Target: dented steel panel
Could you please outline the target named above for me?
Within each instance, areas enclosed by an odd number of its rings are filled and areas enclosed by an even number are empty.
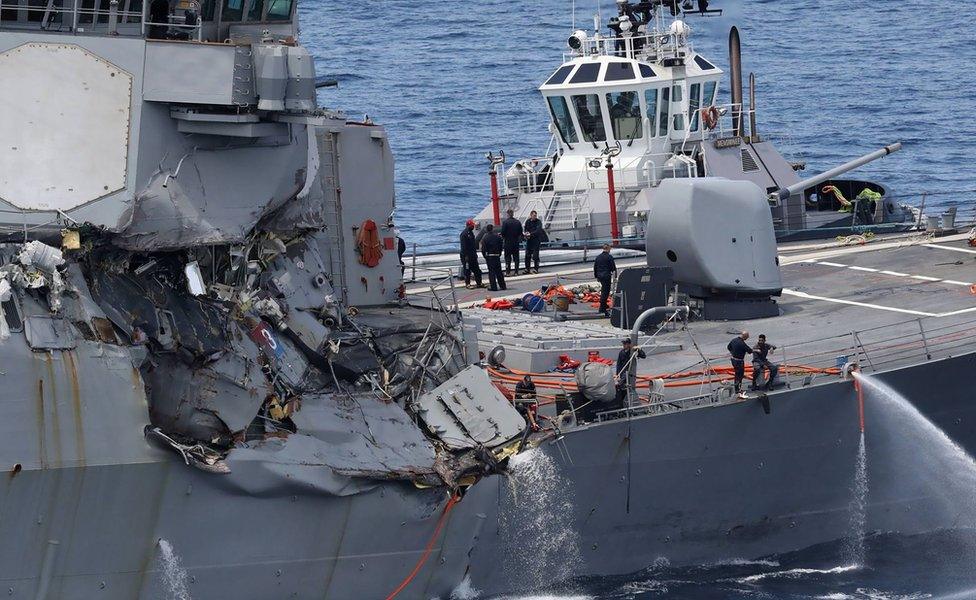
[[[430,428],[437,433],[448,446],[454,448],[467,448],[482,445],[492,447],[503,443],[520,434],[525,427],[525,420],[493,384],[482,367],[471,365],[454,378],[422,396],[418,400],[421,416]]]

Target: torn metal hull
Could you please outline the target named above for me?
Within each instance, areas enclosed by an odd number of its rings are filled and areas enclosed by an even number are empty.
[[[417,490],[402,484],[384,484],[369,492],[343,497],[282,492],[261,497],[228,494],[216,478],[165,457],[155,462],[24,471],[0,481],[0,497],[4,498],[0,522],[0,580],[13,597],[79,598],[180,598],[173,585],[174,576],[161,556],[160,539],[170,544],[185,571],[185,588],[192,598],[385,598],[410,573],[433,534],[446,502],[443,490]],[[474,492],[448,516],[443,537],[428,559],[428,565],[399,597],[406,598],[446,597],[464,576],[475,537],[484,521],[471,513],[486,510],[491,496]]]
[[[211,473],[184,464],[177,453],[150,445],[142,431],[149,418],[143,383],[126,347],[73,339],[74,349],[33,353],[22,336],[14,334],[0,345],[0,407],[6,417],[0,423],[0,582],[14,598],[180,598],[161,554],[160,539],[173,549],[186,572],[185,587],[192,598],[324,598],[385,597],[411,572],[434,535],[449,498],[444,486],[420,489],[408,482],[346,477],[314,460],[323,458],[313,452],[280,458],[286,440],[271,438],[236,449],[228,458],[230,473]],[[447,595],[469,568],[471,550],[493,498],[489,486],[476,485],[444,519],[442,530],[423,570],[399,597],[422,598]],[[337,432],[324,432],[337,447],[356,452]],[[315,403],[304,417],[316,422]],[[381,426],[397,427],[386,415]]]
[[[600,575],[636,572],[664,559],[675,565],[694,565],[729,559],[752,559],[852,536],[852,491],[859,440],[857,397],[849,381],[773,394],[771,414],[766,415],[757,400],[664,415],[605,423],[566,432],[563,438],[540,447],[557,464],[561,482],[547,503],[554,508],[541,521],[553,525],[524,535],[535,537],[558,536],[558,527],[569,530],[572,543],[547,548],[535,557],[525,556],[497,523],[505,523],[507,513],[527,520],[540,503],[523,502],[505,485],[497,486],[499,516],[492,515],[474,554],[472,580],[476,588],[492,593],[517,591],[540,583],[533,572]],[[926,450],[869,400],[866,407],[866,442],[869,489],[865,530],[919,532],[974,524],[972,506],[961,506],[939,485],[939,474],[917,469],[915,455]],[[904,395],[927,417],[967,451],[976,453],[976,406],[970,397],[976,354],[965,355],[876,375]],[[567,500],[568,516],[560,521],[560,503]],[[576,559],[566,547],[575,545]],[[513,572],[530,579],[520,582]]]

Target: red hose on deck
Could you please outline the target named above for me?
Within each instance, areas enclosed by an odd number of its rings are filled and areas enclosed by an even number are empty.
[[[690,387],[710,383],[718,383],[735,379],[732,367],[713,367],[707,370],[702,370],[638,377],[636,389],[649,389],[653,380],[658,379],[669,381],[663,385],[667,388]],[[503,383],[516,383],[526,375],[531,376],[536,386],[540,388],[576,391],[577,386],[572,375],[553,373],[536,373],[507,368],[508,373],[489,367],[489,372],[499,385]],[[820,368],[803,365],[782,365],[782,372],[805,373],[839,374],[838,368]],[[747,366],[745,370],[746,376],[751,378],[752,366]],[[706,379],[691,379],[704,377]]]
[[[411,572],[385,600],[392,600],[407,587],[419,572],[429,557],[435,543],[439,536],[449,514],[455,505],[461,498],[454,494],[449,500],[445,507],[443,512],[438,521],[434,531],[424,550],[423,554]]]

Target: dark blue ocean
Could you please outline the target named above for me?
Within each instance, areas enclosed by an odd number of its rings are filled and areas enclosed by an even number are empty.
[[[489,202],[486,151],[503,149],[510,158],[543,155],[549,139],[545,109],[536,88],[558,66],[571,26],[571,0],[433,2],[418,0],[311,0],[300,5],[303,41],[316,56],[319,75],[338,78],[339,89],[321,89],[320,102],[357,118],[365,114],[388,127],[397,162],[397,220],[408,241],[426,245],[453,242],[464,221]],[[809,175],[898,140],[906,145],[902,152],[864,168],[858,173],[886,182],[907,202],[918,203],[920,192],[976,189],[976,126],[976,17],[971,3],[954,0],[738,0],[713,0],[712,6],[725,9],[723,17],[689,19],[696,48],[727,70],[728,27],[738,25],[742,35],[744,77],[756,72],[759,132],[785,139],[777,145],[788,157],[806,161]],[[597,1],[577,0],[577,24],[591,24]],[[973,193],[937,196],[927,203],[973,202]],[[613,0],[603,0],[604,23],[613,8]]]
[[[558,64],[571,26],[570,0],[435,2],[416,0],[362,0],[355,2],[312,0],[301,5],[302,39],[316,56],[319,75],[338,79],[340,87],[320,90],[320,102],[357,118],[365,114],[388,127],[397,162],[397,222],[407,240],[427,249],[451,247],[462,224],[489,200],[485,151],[503,149],[510,158],[543,154],[549,139],[545,110],[536,88]],[[938,192],[927,204],[972,204],[976,197],[976,20],[972,4],[950,0],[910,1],[862,0],[759,0],[748,2],[713,0],[713,6],[726,10],[722,17],[692,20],[695,48],[726,69],[728,27],[738,25],[742,35],[744,73],[756,72],[760,133],[780,138],[779,148],[792,159],[806,161],[810,175],[897,140],[905,143],[904,151],[863,168],[858,174],[886,182],[903,201],[918,204],[923,192]],[[956,531],[913,536],[879,532],[868,537],[866,567],[846,569],[842,541],[756,561],[672,568],[665,561],[629,576],[566,581],[539,597],[619,599],[640,598],[682,598],[869,599],[976,598],[976,532]],[[591,21],[597,2],[577,1],[577,22]],[[608,18],[614,2],[603,0],[604,15]]]

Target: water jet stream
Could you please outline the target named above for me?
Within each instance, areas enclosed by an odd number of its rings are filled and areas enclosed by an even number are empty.
[[[159,559],[162,575],[162,580],[172,600],[192,600],[188,587],[188,573],[182,565],[180,558],[176,553],[172,545],[168,540],[161,538],[157,541],[159,549]]]
[[[885,416],[894,419],[899,433],[906,439],[916,442],[917,457],[927,463],[919,466],[916,475],[938,478],[936,493],[945,497],[955,508],[976,513],[976,505],[973,500],[976,489],[976,460],[954,441],[940,428],[922,414],[910,401],[888,385],[872,376],[854,372],[855,379],[864,389],[865,397],[886,412]]]
[[[500,520],[501,532],[509,548],[507,558],[514,561],[509,571],[529,580],[520,582],[527,589],[543,589],[551,584],[568,578],[575,574],[581,558],[577,531],[573,527],[572,489],[560,473],[555,460],[538,447],[521,453],[511,458],[509,464],[510,501]]]

